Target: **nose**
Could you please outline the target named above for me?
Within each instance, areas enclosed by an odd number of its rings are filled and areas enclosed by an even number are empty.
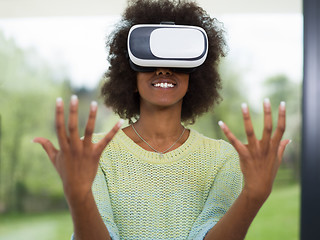
[[[168,75],[169,76],[173,74],[172,70],[171,70],[168,68],[157,68],[156,73],[156,75]]]

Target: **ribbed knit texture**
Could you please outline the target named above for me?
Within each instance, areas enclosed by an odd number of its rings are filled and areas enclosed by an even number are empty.
[[[123,239],[127,240],[134,239],[166,240],[173,239],[203,239],[206,234],[226,212],[240,193],[242,185],[242,176],[239,166],[238,155],[232,146],[223,140],[215,140],[205,137],[191,129],[190,134],[186,142],[178,148],[163,155],[145,150],[133,142],[123,131],[119,131],[104,151],[101,157],[99,170],[93,185],[94,196],[101,215],[108,229],[112,239]],[[103,134],[95,134],[92,142],[96,142],[102,138]]]

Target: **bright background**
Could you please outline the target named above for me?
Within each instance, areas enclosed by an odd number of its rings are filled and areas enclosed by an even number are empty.
[[[16,44],[24,49],[33,49],[47,62],[53,67],[62,68],[66,71],[65,74],[69,76],[74,87],[87,87],[92,88],[96,87],[102,75],[108,67],[107,54],[104,46],[106,37],[120,17],[115,15],[106,17],[64,17],[34,18],[0,19],[0,27],[6,38],[15,40]],[[302,14],[224,14],[216,17],[225,25],[230,50],[228,57],[238,66],[233,66],[241,72],[243,79],[254,84],[260,83],[269,75],[281,73],[285,74],[294,81],[301,81],[302,77]]]

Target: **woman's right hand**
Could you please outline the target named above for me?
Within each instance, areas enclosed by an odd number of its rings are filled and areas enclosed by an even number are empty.
[[[89,117],[85,130],[84,138],[80,139],[78,132],[78,99],[75,95],[71,97],[70,110],[68,124],[68,133],[66,129],[64,119],[64,108],[62,99],[58,97],[56,104],[56,116],[55,116],[57,136],[60,149],[55,148],[50,140],[40,137],[35,138],[34,142],[41,144],[59,174],[62,181],[65,194],[66,197],[69,202],[74,200],[79,201],[83,200],[91,190],[92,185],[97,171],[100,157],[104,149],[120,128],[122,124],[122,120],[119,121],[105,137],[95,144],[91,141],[94,128],[97,110],[97,102],[91,102]]]

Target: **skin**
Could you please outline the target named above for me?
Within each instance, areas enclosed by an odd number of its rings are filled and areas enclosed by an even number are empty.
[[[170,147],[179,137],[183,131],[184,128],[181,124],[181,111],[183,98],[188,90],[189,74],[179,74],[173,73],[170,69],[158,68],[156,72],[146,73],[137,73],[137,86],[140,96],[140,118],[134,125],[139,134],[152,146],[160,152],[164,151]],[[136,143],[146,150],[152,151],[149,146],[142,141],[136,134],[130,126],[122,130]],[[152,83],[158,83],[160,82],[171,82],[176,85],[172,88],[165,89],[153,86]],[[171,150],[173,150],[182,145],[188,137],[190,131],[186,131],[178,143],[176,143]]]
[[[262,139],[258,140],[255,135],[247,106],[242,106],[242,111],[248,144],[241,143],[232,133],[225,123],[220,122],[221,128],[226,136],[237,151],[240,159],[240,165],[244,178],[244,187],[239,196],[229,210],[220,220],[208,233],[205,238],[206,240],[211,239],[220,239],[233,240],[244,239],[248,229],[251,223],[261,207],[271,193],[273,183],[277,172],[280,166],[282,158],[285,148],[290,141],[288,140],[281,140],[285,130],[285,104],[279,105],[278,121],[276,129],[272,136],[272,122],[270,102],[267,99],[264,103],[264,127]]]
[[[93,181],[97,171],[100,156],[103,150],[121,127],[121,122],[117,123],[109,133],[99,142],[95,144],[91,143],[97,109],[96,103],[91,105],[88,121],[83,140],[79,139],[78,128],[78,99],[73,97],[71,103],[67,130],[64,123],[64,109],[62,100],[57,100],[56,109],[56,127],[60,150],[56,149],[50,141],[44,138],[35,138],[34,142],[41,144],[59,174],[62,181],[65,195],[68,202],[74,225],[74,232],[76,240],[89,239],[110,239],[108,231],[104,224],[96,206],[91,189]],[[240,240],[244,238],[251,223],[261,207],[270,194],[275,177],[280,165],[284,150],[289,140],[281,141],[285,128],[285,106],[280,104],[277,127],[272,136],[272,122],[270,102],[265,100],[264,107],[264,125],[263,136],[261,140],[256,139],[247,106],[243,106],[242,111],[248,144],[243,144],[234,136],[225,123],[220,122],[221,129],[239,154],[241,168],[244,178],[244,188],[232,206],[217,224],[208,233],[204,239]],[[140,119],[135,123],[135,127],[141,136],[159,151],[164,151],[176,141],[183,131],[181,123],[181,112],[183,97],[188,90],[189,74],[173,73],[170,69],[160,68],[154,73],[137,73],[137,86],[140,96]],[[143,142],[134,132],[131,126],[122,130],[137,144],[147,150],[151,151],[150,147]],[[158,88],[151,85],[156,81],[174,82],[176,87],[168,89]],[[186,141],[190,131],[186,131],[182,137],[171,150],[178,148]]]
[[[78,128],[78,99],[74,96],[71,100],[68,125],[68,135],[64,122],[64,107],[61,99],[57,99],[56,106],[56,127],[57,137],[59,142],[60,150],[56,149],[50,141],[44,138],[39,137],[34,139],[34,142],[41,144],[61,178],[63,185],[64,193],[67,200],[73,221],[75,239],[111,239],[107,230],[98,211],[91,189],[94,178],[97,172],[100,155],[104,149],[116,133],[121,128],[121,122],[118,122],[113,128],[102,140],[95,144],[91,142],[97,110],[96,102],[91,104],[89,116],[83,140],[79,139]]]

